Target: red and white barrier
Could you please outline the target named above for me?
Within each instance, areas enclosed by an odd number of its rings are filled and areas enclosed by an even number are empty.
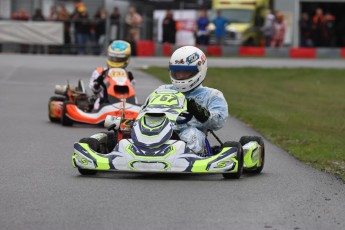
[[[229,51],[229,47],[225,46],[211,45],[199,47],[209,56],[217,56],[219,57],[232,55],[230,56],[256,57],[276,57],[293,58],[314,59],[319,57],[340,58],[345,58],[345,48],[317,48],[287,47],[278,48],[254,47],[241,46],[239,47],[232,47],[230,54]],[[168,57],[179,47],[169,44],[164,44],[156,43],[152,41],[148,40],[142,40],[137,42],[137,51],[136,56],[146,57],[153,56],[164,56]]]

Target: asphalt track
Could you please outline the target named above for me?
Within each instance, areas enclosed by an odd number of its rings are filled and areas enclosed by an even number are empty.
[[[267,157],[265,167],[261,175],[255,176],[244,176],[238,180],[223,180],[221,175],[195,175],[191,176],[171,175],[143,175],[106,173],[91,177],[80,176],[77,171],[71,167],[71,158],[73,151],[73,142],[104,129],[80,125],[65,127],[48,122],[47,109],[48,98],[52,96],[55,84],[63,84],[68,79],[75,84],[79,78],[86,82],[93,68],[104,63],[104,57],[7,55],[3,53],[0,57],[0,197],[0,229],[8,230],[73,229],[79,230],[110,229],[199,229],[314,229],[345,229],[345,184],[334,177],[311,168],[296,160],[288,153],[265,140]],[[209,59],[210,67],[222,63],[226,66],[241,65],[250,66],[256,63],[260,66],[266,66],[273,62],[279,62],[284,66],[300,66],[303,62],[320,67],[344,68],[344,62],[335,61],[310,61],[239,59],[216,59]],[[137,80],[137,92],[140,103],[161,82],[133,68],[152,65],[166,66],[168,59],[161,58],[147,59],[133,58],[131,66]],[[261,135],[231,116],[225,128],[216,133],[224,140],[237,140],[243,135]]]

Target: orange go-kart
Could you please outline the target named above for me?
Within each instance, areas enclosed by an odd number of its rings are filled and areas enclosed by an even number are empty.
[[[48,106],[48,114],[50,122],[61,122],[62,125],[67,126],[72,126],[74,122],[79,123],[102,125],[107,115],[118,116],[122,114],[127,118],[136,118],[140,109],[135,95],[135,91],[129,79],[128,79],[126,70],[119,68],[110,68],[103,72],[99,77],[102,81],[101,86],[104,90],[104,98],[98,109],[95,112],[94,108],[95,97],[87,95],[83,82],[80,79],[77,87],[72,87],[67,81],[67,85],[55,85],[55,94],[59,95],[50,98]]]

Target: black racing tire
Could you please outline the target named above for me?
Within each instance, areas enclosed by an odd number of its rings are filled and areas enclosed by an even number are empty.
[[[243,151],[242,146],[240,142],[230,141],[226,141],[223,146],[226,147],[236,147],[237,149],[238,170],[236,173],[223,173],[223,177],[226,179],[238,179],[241,177],[243,170]]]
[[[91,149],[97,152],[98,152],[100,148],[100,144],[99,144],[98,140],[97,140],[93,138],[83,138],[78,142],[80,143],[84,143],[88,144]],[[78,168],[79,173],[82,175],[93,175],[97,174],[97,170],[93,170],[85,169]]]
[[[60,120],[60,118],[54,118],[50,116],[50,104],[55,101],[61,101],[61,102],[65,101],[65,98],[60,96],[54,96],[50,97],[48,104],[48,116],[50,121],[53,122],[59,122]]]
[[[260,174],[263,169],[265,161],[265,147],[264,142],[262,137],[256,136],[242,136],[239,141],[243,147],[246,143],[247,143],[251,141],[256,141],[262,148],[262,161],[261,166],[253,170],[244,169],[244,172],[250,174]]]
[[[61,120],[61,124],[64,126],[72,126],[73,124],[73,120],[69,118],[66,114],[67,110],[66,109],[66,105],[69,104],[75,104],[72,102],[64,102],[63,105]]]

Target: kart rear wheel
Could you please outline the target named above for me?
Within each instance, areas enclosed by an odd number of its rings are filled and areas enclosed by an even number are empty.
[[[66,114],[67,113],[66,106],[68,104],[73,104],[73,102],[64,102],[63,105],[61,120],[61,124],[64,126],[72,126],[73,124],[73,120],[69,118]]]
[[[53,96],[51,97],[50,97],[48,105],[48,116],[50,121],[53,122],[59,122],[60,120],[60,118],[55,118],[50,116],[51,103],[55,101],[63,102],[66,99],[63,97],[57,96]]]
[[[224,147],[233,147],[237,148],[237,153],[238,167],[238,171],[235,173],[223,173],[223,177],[226,179],[238,179],[241,177],[243,170],[243,151],[242,146],[240,142],[230,141],[224,143]]]
[[[99,141],[93,138],[83,138],[78,142],[80,143],[84,143],[88,144],[91,149],[97,152],[99,151],[100,146]],[[97,170],[93,170],[85,169],[78,168],[79,173],[82,175],[95,175],[97,172]]]
[[[256,141],[262,148],[261,161],[261,166],[260,166],[253,170],[249,170],[245,168],[244,167],[244,172],[246,173],[257,174],[261,173],[262,170],[264,166],[265,158],[265,148],[263,138],[258,136],[243,136],[240,138],[240,142],[242,146],[243,146],[248,143],[252,141]]]

